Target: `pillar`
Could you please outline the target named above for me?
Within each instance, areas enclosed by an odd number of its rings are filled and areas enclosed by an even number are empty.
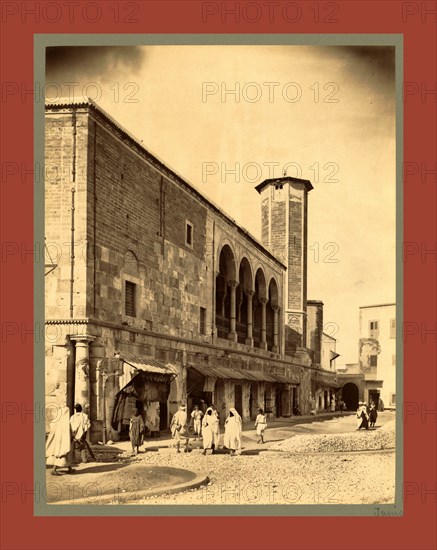
[[[222,299],[221,304],[221,316],[224,317],[225,317],[225,302],[227,294],[227,285],[225,281],[224,287]]]
[[[237,323],[241,323],[241,309],[244,295],[242,291],[240,294],[239,292],[237,307],[237,316],[236,314]]]
[[[267,299],[263,298],[260,298],[260,300],[262,311],[262,321],[261,336],[261,340],[260,349],[264,349],[265,350],[267,349],[266,332],[266,309]]]
[[[245,343],[249,346],[253,347],[253,311],[252,302],[254,291],[250,290],[244,290],[247,297],[247,335]]]
[[[274,315],[273,339],[273,347],[272,351],[278,353],[279,351],[278,329],[279,323],[278,321],[279,317],[279,306],[277,305],[273,305],[272,307]]]
[[[231,310],[230,313],[230,331],[228,335],[228,339],[237,342],[236,323],[236,288],[238,284],[237,281],[229,281],[228,283],[231,290],[231,302],[230,306]]]
[[[75,382],[74,399],[75,403],[81,404],[84,409],[89,413],[90,395],[89,366],[89,346],[90,342],[94,341],[95,337],[88,335],[78,335],[76,336],[70,336],[70,340],[75,341]]]

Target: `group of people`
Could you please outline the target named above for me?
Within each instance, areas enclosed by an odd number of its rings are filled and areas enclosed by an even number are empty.
[[[61,475],[58,468],[66,468],[69,475],[75,471],[72,467],[74,460],[74,452],[76,448],[80,453],[82,462],[87,462],[87,450],[94,460],[94,456],[86,438],[87,433],[90,427],[90,421],[88,415],[83,411],[81,404],[76,404],[74,408],[75,412],[70,418],[70,409],[67,407],[60,408],[59,415],[50,425],[50,431],[46,443],[46,456],[47,464],[53,466],[52,475]]]
[[[190,416],[191,417],[190,424],[188,420],[187,410],[185,405],[180,405],[178,410],[173,416],[170,426],[171,433],[175,441],[176,452],[181,453],[181,443],[184,443],[184,453],[189,451],[190,426],[192,428],[195,441],[202,436],[203,452],[205,456],[209,450],[213,455],[219,446],[220,428],[219,414],[215,405],[208,406],[204,413],[196,404]],[[231,456],[241,453],[242,423],[242,419],[236,408],[230,408],[224,426],[224,433],[223,446],[229,450]],[[257,443],[264,443],[264,433],[267,427],[267,418],[263,410],[260,407],[255,423],[256,432],[260,439]]]
[[[357,429],[359,430],[362,428],[366,429],[374,428],[378,416],[377,407],[375,403],[372,400],[369,407],[368,407],[366,402],[359,401],[358,407],[356,415],[357,419]]]

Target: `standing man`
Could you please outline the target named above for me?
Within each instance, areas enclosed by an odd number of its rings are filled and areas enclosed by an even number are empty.
[[[220,420],[219,413],[216,406],[213,403],[211,406],[213,418],[214,416],[216,420],[213,424],[213,435],[214,449],[218,449],[219,445],[220,431],[220,424],[219,426]]]
[[[264,443],[264,433],[267,427],[267,418],[262,408],[259,408],[259,413],[256,418],[255,424],[256,432],[259,437],[258,443]]]
[[[86,450],[88,450],[94,460],[94,456],[86,440],[86,436],[91,424],[88,415],[84,413],[80,404],[74,405],[75,412],[70,419],[70,427],[73,439],[74,448],[77,448],[80,452],[82,463],[87,463],[87,455]]]
[[[185,405],[180,405],[178,411],[174,415],[171,422],[170,427],[171,432],[173,437],[176,441],[177,453],[180,453],[180,443],[182,439],[185,439],[185,445],[184,452],[188,452],[189,434],[187,426],[187,414]]]
[[[205,414],[200,410],[198,405],[195,405],[193,410],[191,414],[191,418],[193,419],[194,435],[194,440],[197,440],[197,437],[201,438],[201,424],[202,418]]]

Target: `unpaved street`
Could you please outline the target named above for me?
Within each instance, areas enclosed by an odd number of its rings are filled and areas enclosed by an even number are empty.
[[[195,490],[173,495],[166,495],[135,501],[135,503],[154,504],[367,504],[390,503],[394,501],[395,474],[395,454],[394,450],[338,453],[299,454],[273,450],[279,440],[298,434],[326,434],[335,438],[337,434],[356,433],[356,440],[366,442],[365,438],[375,436],[378,432],[355,432],[355,419],[351,416],[328,421],[270,430],[266,434],[269,441],[265,446],[256,445],[255,436],[252,432],[245,432],[243,439],[243,455],[232,457],[222,451],[218,454],[203,456],[200,448],[195,448],[189,453],[176,454],[174,448],[161,448],[141,454],[133,461],[145,464],[185,468],[207,475],[211,481],[208,486]],[[379,425],[391,422],[395,418],[393,412],[380,415]]]

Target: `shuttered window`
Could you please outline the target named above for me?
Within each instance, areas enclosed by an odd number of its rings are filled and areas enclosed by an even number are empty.
[[[369,324],[369,337],[374,339],[378,339],[379,333],[379,326],[378,321],[370,321]]]

